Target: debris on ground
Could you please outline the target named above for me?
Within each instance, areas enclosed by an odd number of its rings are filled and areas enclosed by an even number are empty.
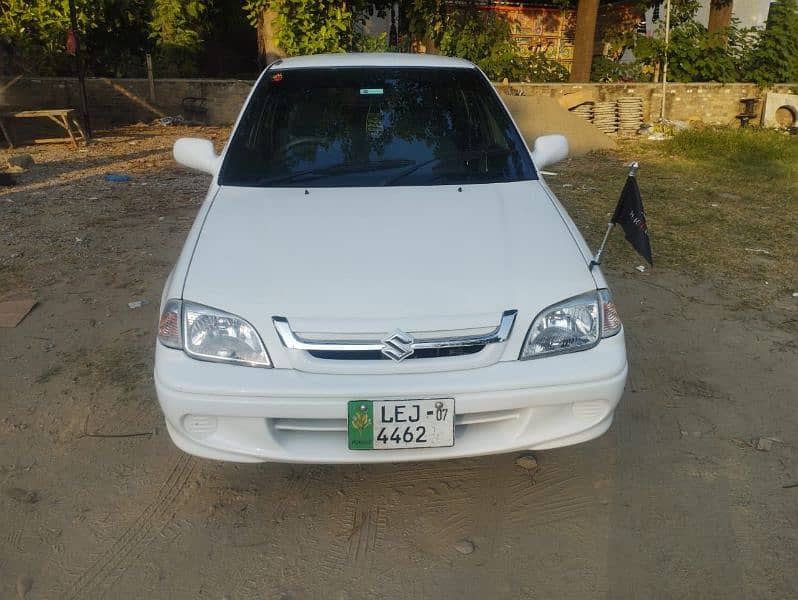
[[[129,175],[109,173],[105,175],[105,181],[110,182],[116,183],[127,182],[131,181],[131,177]]]
[[[28,298],[24,299],[12,300],[0,302],[0,327],[10,328],[14,328],[24,319],[37,303],[36,299]]]
[[[645,272],[646,268],[644,265],[639,265],[635,267],[635,270],[642,273]]]
[[[745,248],[745,251],[752,253],[770,255],[771,253],[769,250],[761,248]]]
[[[186,119],[180,115],[176,115],[174,116],[167,116],[159,118],[154,121],[154,124],[165,126],[169,126],[182,125],[186,124]]]
[[[128,307],[131,309],[137,309],[149,304],[149,301],[145,299],[143,299],[134,301],[128,303]]]
[[[17,172],[27,170],[34,166],[35,164],[34,160],[30,154],[15,154],[7,157],[6,161],[11,171]]]
[[[768,452],[772,449],[773,444],[773,440],[769,438],[758,438],[754,444],[754,448],[759,451]]]
[[[780,438],[772,437],[762,437],[754,440],[751,446],[756,450],[763,452],[770,452],[773,448],[773,444],[781,444],[785,443]]]
[[[473,542],[467,538],[463,538],[455,543],[454,547],[460,554],[467,555],[472,554],[475,550],[475,546]]]

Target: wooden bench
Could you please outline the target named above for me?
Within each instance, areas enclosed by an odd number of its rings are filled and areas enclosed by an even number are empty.
[[[66,131],[69,137],[59,138],[36,139],[32,141],[37,144],[48,143],[71,142],[77,149],[79,140],[85,143],[86,137],[75,115],[75,109],[42,109],[40,110],[30,110],[10,112],[0,114],[0,129],[8,144],[9,148],[14,148],[13,143],[4,123],[5,119],[20,118],[47,118]]]

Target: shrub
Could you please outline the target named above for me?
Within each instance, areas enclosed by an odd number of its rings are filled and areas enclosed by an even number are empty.
[[[481,11],[473,9],[464,9],[451,12],[447,17],[443,34],[440,44],[440,49],[443,54],[463,58],[475,63],[493,80],[500,80],[506,78],[512,81],[535,81],[542,82],[565,81],[569,75],[567,69],[555,61],[549,59],[542,53],[525,53],[512,38],[510,25],[506,18],[491,11]]]

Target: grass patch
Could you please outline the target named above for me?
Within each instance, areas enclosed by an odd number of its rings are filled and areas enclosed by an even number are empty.
[[[782,135],[776,132],[707,129],[683,131],[669,141],[657,143],[638,139],[620,142],[618,150],[572,159],[560,171],[560,176],[548,180],[579,226],[592,248],[597,248],[628,171],[623,164],[637,159],[641,166],[638,179],[649,222],[655,266],[677,270],[713,282],[719,290],[745,304],[759,306],[775,303],[795,306],[791,294],[798,291],[798,137]],[[610,267],[630,267],[644,262],[628,246],[620,232],[615,231],[604,261]]]
[[[732,171],[740,171],[755,175],[760,173],[781,176],[798,175],[798,138],[776,131],[748,128],[730,129],[712,128],[702,130],[690,129],[679,132],[672,138],[664,142],[661,149],[665,153],[687,160],[710,165]]]

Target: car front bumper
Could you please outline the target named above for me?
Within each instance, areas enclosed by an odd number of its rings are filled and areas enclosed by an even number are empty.
[[[289,369],[263,369],[196,361],[180,351],[157,345],[155,367],[155,386],[172,441],[182,450],[201,457],[235,462],[364,463],[432,460],[561,447],[593,439],[604,433],[610,426],[625,385],[627,368],[623,331],[586,351],[532,360],[500,362],[487,367],[468,370],[390,375],[336,375],[307,373]],[[377,400],[435,398],[455,398],[455,443],[453,447],[385,450],[349,450],[347,442],[347,401],[360,399]]]

